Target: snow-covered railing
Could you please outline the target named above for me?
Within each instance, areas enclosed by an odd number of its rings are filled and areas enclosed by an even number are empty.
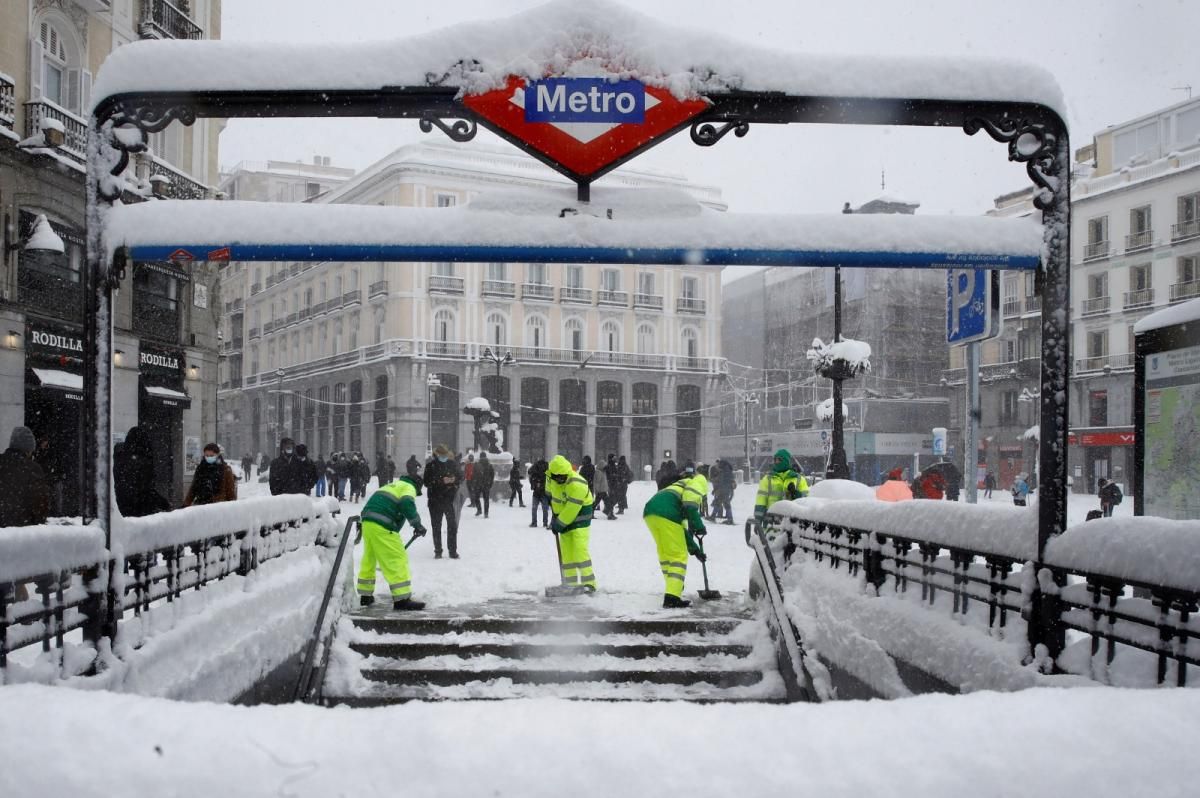
[[[198,590],[231,574],[250,575],[260,564],[305,546],[328,545],[337,533],[337,503],[294,495],[250,499],[195,507],[138,518],[120,519],[115,526],[111,551],[105,549],[103,529],[93,526],[42,526],[0,529],[0,684],[13,654],[40,644],[43,657],[36,663],[39,670],[53,669],[55,678],[79,675],[93,670],[102,637],[117,635],[118,623],[125,621],[119,639],[122,647],[137,648],[149,631],[144,617],[158,602],[173,603],[187,590]],[[79,629],[81,641],[69,642],[64,638]]]
[[[875,596],[896,595],[913,600],[934,611],[944,613],[990,637],[1019,642],[1022,658],[1045,669],[1084,675],[1104,683],[1185,685],[1187,665],[1200,665],[1200,625],[1196,618],[1200,596],[1200,524],[1147,518],[1106,519],[1078,525],[1050,541],[1037,574],[1037,515],[1021,508],[924,501],[894,502],[806,500],[775,503],[767,516],[767,533],[787,535],[786,557],[797,549],[860,580]],[[1044,649],[1030,647],[1028,640],[1053,641]]]

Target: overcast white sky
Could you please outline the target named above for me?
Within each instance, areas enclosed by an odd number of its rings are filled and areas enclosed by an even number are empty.
[[[1097,130],[1187,98],[1174,88],[1190,84],[1200,93],[1200,3],[1196,0],[1010,0],[1001,3],[970,0],[845,0],[835,3],[794,0],[640,0],[629,5],[659,19],[723,33],[751,44],[808,52],[938,55],[966,54],[1020,58],[1045,65],[1057,76],[1069,103],[1073,149],[1088,142]],[[859,204],[879,195],[882,170],[886,170],[887,193],[921,202],[921,213],[979,213],[990,207],[994,196],[1029,185],[1022,166],[1007,163],[1004,148],[981,134],[971,138],[956,130],[793,126],[753,127],[745,139],[729,137],[711,149],[694,146],[684,133],[639,158],[634,165],[681,172],[694,180],[720,186],[733,211],[837,212],[845,201]],[[535,0],[458,0],[427,4],[402,0],[225,0],[222,39],[250,41],[342,41],[402,37],[473,19],[497,18],[541,4]],[[310,160],[314,153],[331,156],[335,165],[363,168],[400,145],[423,138],[415,122],[390,120],[231,121],[221,140],[221,163],[229,167],[241,160]]]

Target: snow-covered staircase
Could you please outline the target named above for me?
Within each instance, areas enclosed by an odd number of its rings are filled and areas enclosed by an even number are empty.
[[[596,700],[783,701],[784,689],[764,623],[740,611],[715,617],[677,612],[654,613],[651,617],[595,617],[525,613],[518,617],[466,617],[457,614],[424,612],[413,614],[372,611],[342,617],[323,692],[324,703],[363,707],[417,700],[454,700],[553,697]]]

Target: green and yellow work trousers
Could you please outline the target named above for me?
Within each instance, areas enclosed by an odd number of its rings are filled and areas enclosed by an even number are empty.
[[[648,515],[643,518],[655,540],[661,569],[665,584],[665,594],[682,597],[687,568],[688,552],[684,525],[660,516]]]
[[[400,535],[372,521],[362,521],[363,555],[357,582],[358,593],[363,596],[373,596],[376,582],[376,565],[378,565],[388,583],[393,601],[408,599],[412,593],[408,556]]]
[[[561,559],[561,576],[563,585],[572,587],[585,586],[596,587],[596,580],[589,552],[590,529],[586,526],[577,528],[558,534]]]

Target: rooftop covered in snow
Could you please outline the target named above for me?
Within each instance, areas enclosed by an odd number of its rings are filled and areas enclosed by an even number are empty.
[[[478,196],[469,205],[435,208],[202,201],[143,203],[112,208],[105,234],[109,253],[126,246],[137,260],[205,260],[211,251],[229,249],[219,257],[234,260],[263,260],[583,262],[712,265],[734,264],[944,268],[967,265],[1009,269],[1036,269],[1042,249],[1042,228],[1031,220],[949,216],[733,214],[708,210],[684,191],[645,189],[597,189],[590,203],[579,203],[567,188],[500,192]]]
[[[777,92],[795,96],[998,101],[1035,103],[1049,107],[1065,118],[1065,104],[1059,86],[1047,70],[1016,61],[952,57],[886,57],[874,55],[815,55],[780,51],[689,28],[679,20],[659,20],[607,0],[580,3],[560,0],[508,17],[451,26],[433,33],[379,42],[296,46],[293,42],[140,41],[117,48],[101,68],[92,95],[94,108],[121,94],[168,92],[330,90],[369,91],[390,87],[438,85],[473,95],[501,87],[508,76],[536,79],[549,74],[633,78],[667,89],[681,99],[730,92]]]

